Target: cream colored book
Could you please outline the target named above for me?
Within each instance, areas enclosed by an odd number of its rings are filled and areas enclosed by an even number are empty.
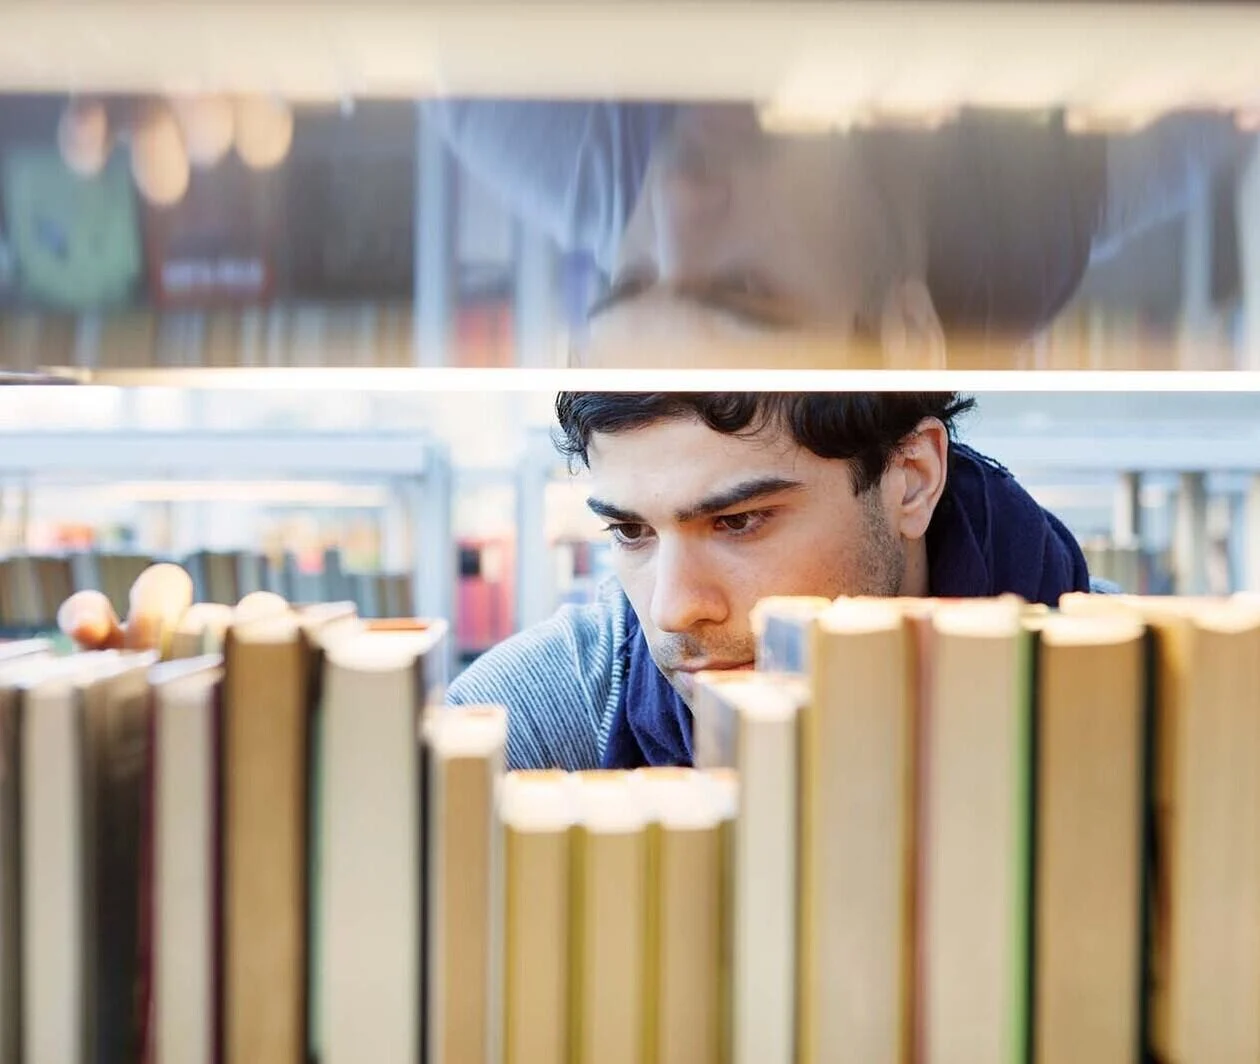
[[[73,671],[81,665],[63,659],[46,667],[32,668],[21,681],[19,759],[21,834],[21,1060],[53,1060],[70,1064],[85,1061],[88,960],[85,949],[87,918],[85,831],[83,814],[84,786],[78,712],[72,684]]]
[[[649,819],[648,941],[646,1006],[648,1055],[659,1064],[718,1064],[720,1058],[722,1007],[722,993],[723,815],[718,795],[708,778],[691,768],[647,768],[634,772],[631,779]]]
[[[223,984],[224,1064],[249,1064],[261,1060],[295,1064],[302,1059],[306,1040],[307,768],[310,680],[307,654],[297,619],[286,613],[232,626],[227,633],[223,690]]]
[[[366,1059],[383,1064],[415,1062],[421,1050],[422,941],[422,764],[420,728],[430,682],[429,655],[441,651],[444,625],[403,633],[359,631],[331,641],[324,651],[323,680],[316,720],[312,792],[316,792],[312,872],[314,910],[312,1013],[317,1052],[323,1064],[346,1064]]]
[[[134,1011],[105,1008],[115,994],[135,994],[139,953],[135,921],[139,917],[137,847],[140,832],[139,809],[134,822],[112,816],[135,795],[146,760],[131,747],[137,735],[130,726],[137,681],[141,685],[152,656],[110,651],[27,661],[9,677],[18,693],[21,862],[21,1022],[22,1060],[73,1062],[116,1059],[139,1034]],[[116,708],[128,719],[118,721],[120,749],[100,729],[113,723]],[[112,767],[118,771],[116,787],[113,775],[100,770]]]
[[[1069,1061],[1090,1064],[1136,1059],[1141,1037],[1142,949],[1147,707],[1144,627],[1137,618],[1122,615],[1092,617],[1054,614],[1026,621],[1037,633],[1036,669],[1035,868],[1032,1059],[1037,1064]]]
[[[1260,1018],[1253,1005],[1260,993],[1260,776],[1254,767],[1260,762],[1260,598],[1241,594],[1231,599],[1068,597],[1063,609],[1079,613],[1127,611],[1145,622],[1153,635],[1156,730],[1152,791],[1157,860],[1151,901],[1150,1050],[1160,1059],[1172,1061],[1213,1060],[1225,1064],[1260,1059]]]
[[[505,846],[504,1001],[504,1064],[566,1064],[569,1058],[570,896],[571,836],[576,810],[567,774],[557,771],[521,771],[506,775],[499,803]]]
[[[1027,1036],[1032,804],[1032,729],[1030,641],[1021,621],[1023,609],[1016,599],[983,599],[938,606],[928,612],[919,728],[921,801],[918,825],[919,874],[917,1059],[924,1064],[1025,1064]]]
[[[696,754],[698,768],[725,766],[734,771],[736,807],[726,863],[729,916],[729,986],[730,1058],[734,1064],[791,1064],[794,1058],[797,896],[799,715],[809,694],[803,681],[769,673],[745,674],[734,680],[729,673],[702,673],[697,677]],[[715,742],[702,744],[702,733],[722,737]]]
[[[572,927],[573,936],[571,1061],[575,1064],[641,1064],[647,1051],[646,1000],[648,905],[648,817],[626,772],[577,773],[573,778],[579,823],[574,835]]]
[[[456,708],[434,708],[423,727],[428,749],[426,812],[428,1013],[425,1034],[428,1064],[492,1064],[500,1059],[502,1007],[502,931],[503,877],[502,832],[497,812],[498,790],[504,770],[507,713],[502,706],[469,706]]]
[[[160,664],[149,671],[153,704],[154,744],[153,827],[152,1040],[154,1064],[209,1064],[213,1061],[217,938],[216,934],[218,706],[223,673],[221,658],[215,655]]]
[[[809,1064],[854,1058],[869,1064],[901,1064],[909,1053],[913,797],[913,685],[901,606],[880,599],[838,599],[811,623],[807,662],[811,688],[809,702],[801,717],[801,832],[797,1002],[798,1062]]]

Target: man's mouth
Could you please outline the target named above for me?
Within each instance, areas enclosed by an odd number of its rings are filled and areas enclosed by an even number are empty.
[[[695,692],[695,677],[697,673],[717,671],[742,671],[751,670],[754,666],[753,662],[725,662],[699,661],[686,663],[677,667],[673,671],[672,683],[685,700],[690,705]]]
[[[752,661],[729,662],[702,660],[699,661],[688,662],[675,667],[675,672],[694,674],[703,671],[723,671],[745,669],[750,669],[754,666]]]

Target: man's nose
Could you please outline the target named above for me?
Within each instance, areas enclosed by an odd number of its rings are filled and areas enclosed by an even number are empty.
[[[651,603],[650,616],[655,627],[662,632],[683,633],[703,623],[723,623],[727,618],[726,596],[720,580],[704,563],[698,551],[679,541],[662,541],[657,552],[655,579]]]

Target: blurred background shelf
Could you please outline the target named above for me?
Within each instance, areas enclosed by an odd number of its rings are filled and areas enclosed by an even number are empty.
[[[0,240],[0,369],[35,373],[55,369],[99,383],[181,383],[181,375],[212,367],[404,369],[564,366],[583,331],[586,308],[606,280],[587,254],[566,254],[455,158],[424,104],[456,97],[544,102],[740,101],[774,129],[820,132],[869,125],[930,130],[959,108],[984,108],[1037,127],[1059,112],[1072,135],[1114,137],[1116,171],[1138,186],[1149,177],[1133,159],[1169,165],[1173,188],[1137,233],[1101,243],[1076,296],[1045,336],[1001,364],[1014,369],[1260,370],[1260,167],[1253,156],[1260,119],[1260,71],[1254,62],[1260,7],[1245,3],[791,2],[640,3],[627,0],[533,3],[525,20],[518,5],[496,1],[224,4],[206,0],[44,0],[37,4],[4,0],[0,16],[0,158],[35,181],[6,176],[4,240]],[[216,93],[259,107],[285,100],[292,136],[280,162],[261,167],[228,157],[193,172],[183,201],[163,205],[132,194],[124,151],[113,152],[93,208],[70,207],[72,177],[59,161],[58,126],[69,102],[108,98],[125,125],[161,97],[210,99]],[[1205,120],[1195,149],[1180,171],[1173,137],[1135,153],[1150,122],[1185,110]],[[59,273],[14,237],[14,216],[39,214],[39,238],[64,259]],[[104,231],[112,242],[99,263],[84,248]],[[959,346],[950,365],[984,364]]]

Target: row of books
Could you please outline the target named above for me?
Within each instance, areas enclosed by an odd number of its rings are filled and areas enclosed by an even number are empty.
[[[448,637],[445,622],[361,620],[346,603],[291,609],[204,626],[188,612],[155,652],[127,651],[52,657],[39,642],[8,647],[0,664],[0,764],[12,766],[0,791],[0,1040],[19,1060],[568,1062],[966,1062],[1253,1061],[1260,1055],[1260,601],[1069,595],[1055,612],[1008,597],[984,601],[767,599],[755,609],[756,670],[700,673],[695,698],[694,767],[627,772],[505,772],[506,710],[497,706],[442,708]]]
[[[469,300],[454,309],[448,349],[433,353],[417,348],[414,305],[410,302],[344,302],[329,304],[275,304],[263,307],[191,311],[129,310],[87,317],[8,309],[0,319],[0,365],[12,371],[37,372],[51,368],[103,371],[196,368],[400,368],[426,363],[464,367],[505,367],[517,364],[513,307],[508,299]]]
[[[521,363],[514,336],[516,309],[510,294],[461,294],[452,312],[449,346],[442,353],[419,349],[416,338],[416,305],[411,298],[268,302],[263,304],[182,310],[135,307],[85,315],[11,307],[0,318],[0,364],[9,370],[32,373],[56,367],[100,371],[195,368],[398,368],[424,364],[460,367],[510,367]],[[947,362],[954,369],[1147,370],[1215,370],[1235,368],[1240,355],[1230,343],[1211,336],[1182,344],[1168,323],[1143,325],[1137,315],[1109,308],[1088,313],[1067,310],[1035,344],[1022,345],[1016,337],[981,340],[962,334],[950,337]],[[900,368],[886,351],[837,341],[810,353],[798,343],[790,354],[767,342],[756,345],[738,362],[746,366]],[[567,310],[563,330],[576,336],[581,331],[585,306]],[[556,358],[567,358],[561,331],[556,333]]]
[[[960,601],[770,599],[757,606],[758,672],[701,675],[696,710],[695,763],[734,769],[741,789],[734,833],[732,991],[736,1060],[993,1062],[1140,1060],[1238,1062],[1260,1060],[1260,685],[1260,598],[1205,599],[1072,594],[1054,612],[1010,599]]]
[[[14,1061],[293,1062],[641,1061],[682,1062],[717,1061],[722,1050],[723,857],[738,785],[730,774],[670,770],[621,773],[504,772],[507,722],[502,706],[443,709],[446,624],[362,621],[340,603],[234,621],[215,632],[177,624],[164,651],[106,651],[54,658],[39,641],[11,644],[0,653],[0,730],[6,787],[0,791],[0,868],[0,1041]]]
[[[409,616],[414,612],[411,574],[388,572],[348,572],[343,569],[339,550],[327,550],[320,572],[305,572],[290,553],[277,565],[267,555],[246,551],[197,551],[180,562],[192,578],[196,602],[234,604],[253,591],[271,591],[293,602],[351,601],[363,617]],[[15,555],[0,560],[0,628],[26,630],[55,629],[58,607],[74,592],[88,587],[103,591],[119,617],[127,617],[131,589],[137,577],[156,560],[150,555],[87,552],[56,556]]]
[[[325,1025],[335,1039],[341,996],[335,987],[306,982],[320,971],[334,982],[349,976],[385,1010],[403,1008],[415,1019],[418,1003],[420,861],[419,716],[445,685],[445,623],[363,621],[348,603],[296,608],[283,608],[219,623],[210,610],[190,611],[160,639],[163,651],[132,649],[54,655],[41,639],[0,646],[0,871],[0,1052],[7,1061],[299,1061]],[[408,1059],[385,1027],[383,1055],[357,1059]],[[365,920],[377,926],[349,942],[343,934]],[[502,712],[488,726],[502,748]],[[348,967],[340,962],[347,947],[357,959]]]

